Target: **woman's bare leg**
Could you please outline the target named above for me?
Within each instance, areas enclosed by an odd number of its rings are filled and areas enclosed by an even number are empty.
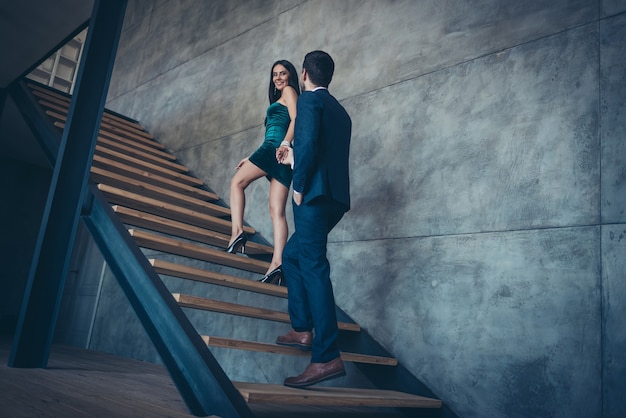
[[[231,235],[229,245],[243,232],[243,221],[245,205],[245,189],[255,180],[266,175],[266,173],[249,161],[245,161],[237,171],[231,180],[230,193],[231,225]]]
[[[272,220],[274,241],[273,256],[268,270],[266,274],[283,264],[282,263],[282,253],[288,238],[288,227],[286,217],[286,204],[289,192],[289,189],[273,178],[270,184],[269,203],[270,216]]]

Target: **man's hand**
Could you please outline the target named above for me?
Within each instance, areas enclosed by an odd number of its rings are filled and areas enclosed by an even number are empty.
[[[294,191],[293,195],[293,199],[296,205],[299,206],[301,205],[303,199],[303,195],[300,193]]]

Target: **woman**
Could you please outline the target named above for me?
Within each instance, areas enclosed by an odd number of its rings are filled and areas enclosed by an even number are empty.
[[[243,229],[243,218],[245,206],[245,188],[254,181],[264,176],[270,180],[269,209],[273,225],[274,245],[272,259],[268,270],[261,281],[276,284],[282,284],[282,252],[288,237],[288,230],[285,209],[292,177],[291,167],[279,163],[276,159],[276,148],[290,146],[293,140],[297,98],[300,93],[297,73],[294,66],[287,60],[279,60],[272,65],[268,93],[270,104],[266,113],[265,125],[266,129],[264,142],[251,156],[242,160],[236,167],[237,171],[231,180],[230,197],[232,231],[227,252],[234,253],[240,249],[244,253],[247,237]]]

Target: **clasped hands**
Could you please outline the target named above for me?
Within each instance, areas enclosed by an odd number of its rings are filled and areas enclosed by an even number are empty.
[[[280,146],[280,147],[276,149],[276,158],[279,163],[285,165],[289,165],[293,167],[293,149],[290,147],[283,145]]]
[[[280,164],[289,165],[293,168],[294,158],[293,153],[293,149],[288,146],[282,145],[276,149],[276,159]],[[302,194],[294,190],[293,197],[295,204],[299,206],[302,202],[303,198]]]

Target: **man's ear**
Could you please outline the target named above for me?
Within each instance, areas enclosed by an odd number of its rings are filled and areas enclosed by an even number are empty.
[[[302,81],[306,81],[304,80],[308,79],[308,74],[306,70],[304,68],[302,71]]]

